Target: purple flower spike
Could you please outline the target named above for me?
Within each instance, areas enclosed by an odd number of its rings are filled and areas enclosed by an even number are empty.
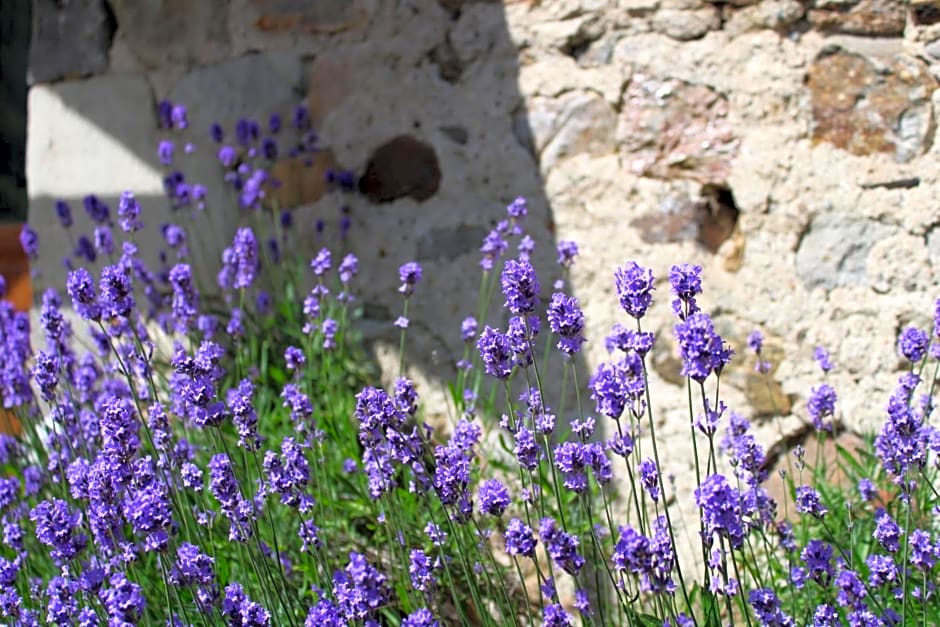
[[[159,161],[166,166],[172,165],[174,154],[174,144],[170,141],[164,140],[159,142],[157,153]]]
[[[574,241],[558,241],[556,248],[558,256],[556,262],[566,268],[570,268],[573,265],[575,257],[580,253],[577,245]]]
[[[557,347],[566,354],[573,355],[579,352],[582,344],[585,340],[583,333],[585,318],[576,298],[566,296],[562,293],[556,291],[548,308],[547,315],[550,329],[560,337]]]
[[[29,258],[34,260],[38,258],[39,241],[36,232],[28,225],[24,225],[19,236],[19,240],[23,251]]]
[[[643,268],[631,260],[626,266],[615,271],[615,284],[621,306],[628,315],[640,320],[646,313],[652,301],[652,292],[654,288],[654,278],[651,270]]]
[[[505,305],[513,314],[523,314],[533,312],[537,304],[540,286],[534,270],[528,261],[508,260],[501,276],[502,291],[506,300]]]
[[[929,335],[925,332],[914,327],[907,327],[901,334],[898,340],[897,349],[899,354],[913,363],[920,361],[926,354],[929,342]]]
[[[477,341],[477,347],[486,373],[501,380],[507,379],[511,375],[513,364],[513,353],[509,338],[498,330],[486,325]]]
[[[713,371],[717,376],[730,361],[733,351],[725,345],[722,339],[715,331],[711,318],[703,312],[697,312],[690,315],[675,327],[675,334],[678,340],[683,364],[682,375],[687,376],[698,382],[703,382]]]
[[[415,286],[419,283],[422,277],[422,267],[416,262],[409,262],[402,265],[399,269],[399,276],[401,283],[399,288],[399,292],[405,295],[406,298],[413,294]]]
[[[135,232],[141,229],[143,226],[139,219],[140,211],[140,206],[132,192],[126,191],[122,193],[119,201],[118,210],[119,223],[123,231],[127,233]]]

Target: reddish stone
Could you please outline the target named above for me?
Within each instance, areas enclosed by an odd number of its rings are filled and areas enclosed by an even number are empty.
[[[338,33],[356,26],[363,22],[368,16],[362,2],[351,0],[317,0],[313,2],[306,0],[251,0],[259,15],[254,24],[259,30],[272,32],[296,32],[322,34]]]
[[[731,163],[738,151],[739,139],[734,133],[729,118],[729,106],[726,98],[711,88],[674,79],[659,80],[636,74],[626,90],[617,133],[622,150],[630,154],[626,155],[631,170],[637,174],[665,179],[682,178],[720,185],[725,183],[731,170]]]
[[[922,154],[928,148],[933,119],[930,97],[937,84],[922,63],[913,59],[898,57],[885,68],[860,55],[836,48],[824,51],[810,67],[805,81],[810,91],[814,124],[813,137],[816,142],[824,141],[857,155],[880,153],[893,153],[897,161],[904,162]]]
[[[821,8],[811,9],[808,13],[808,20],[815,28],[829,32],[873,36],[898,36],[903,35],[906,20],[905,3],[895,0],[859,0],[856,2],[847,4],[827,5]]]
[[[410,136],[398,136],[380,146],[375,150],[359,183],[359,189],[374,202],[389,202],[399,198],[410,197],[419,201],[426,200],[435,194],[439,188],[441,173],[437,157],[433,147]]]
[[[280,158],[270,169],[270,174],[280,183],[275,187],[269,187],[266,192],[275,199],[279,208],[292,208],[313,203],[320,199],[327,190],[326,171],[337,166],[334,157],[328,148],[315,153],[312,157],[305,156]]]

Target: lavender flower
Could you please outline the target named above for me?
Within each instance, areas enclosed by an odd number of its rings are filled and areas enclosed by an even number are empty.
[[[508,524],[505,533],[506,552],[513,556],[523,556],[534,558],[537,541],[533,530],[518,518],[512,518]]]
[[[66,229],[70,228],[73,224],[72,211],[70,205],[62,199],[55,201],[54,208],[57,217],[61,226]]]
[[[461,337],[464,342],[469,343],[476,337],[477,329],[477,322],[475,318],[470,316],[463,320],[461,327]]]
[[[284,357],[285,361],[285,365],[288,371],[298,371],[303,368],[306,362],[306,358],[304,353],[301,349],[294,346],[288,346],[285,350]]]
[[[430,558],[423,550],[416,549],[411,551],[409,562],[409,573],[411,578],[412,586],[416,591],[423,592],[430,592],[437,581],[433,573],[435,566],[434,562]]]
[[[501,516],[510,503],[510,498],[509,493],[505,486],[497,479],[490,479],[481,484],[479,490],[480,508],[482,512],[497,517]]]
[[[159,141],[157,152],[159,161],[166,166],[172,165],[174,154],[174,146],[173,142],[166,140]]]
[[[553,295],[547,311],[547,317],[550,329],[560,337],[557,347],[566,354],[573,355],[579,352],[582,344],[585,340],[583,335],[584,323],[584,315],[579,306],[576,298],[566,296],[562,293],[556,291]]]
[[[480,265],[484,272],[488,272],[492,270],[495,264],[495,260],[499,259],[508,248],[508,244],[499,231],[494,229],[485,238],[480,250],[483,255],[480,262]]]
[[[702,519],[706,535],[703,539],[711,545],[713,535],[719,535],[727,538],[733,548],[739,548],[743,545],[745,534],[745,528],[742,518],[741,497],[739,491],[730,486],[724,475],[716,474],[708,476],[695,491],[696,504],[702,509]]]
[[[501,282],[502,292],[506,300],[505,305],[510,311],[516,314],[526,314],[533,311],[538,302],[539,283],[534,270],[528,261],[508,260],[501,276]]]
[[[82,521],[82,514],[70,512],[67,502],[57,499],[43,501],[30,511],[29,518],[36,524],[36,538],[41,542],[51,548],[50,555],[58,563],[64,563],[74,558],[84,549],[87,543],[87,537],[78,532]]]
[[[573,265],[575,256],[578,256],[579,252],[576,242],[563,240],[557,243],[556,248],[558,256],[557,259],[557,263],[568,269]]]
[[[405,295],[406,298],[413,294],[415,286],[419,283],[422,277],[422,270],[420,265],[416,262],[407,262],[399,268],[399,276],[401,283],[399,288],[399,292]]]
[[[885,550],[891,553],[895,553],[899,550],[902,531],[899,526],[889,514],[885,510],[880,510],[876,516],[876,525],[873,536]]]
[[[103,267],[99,283],[100,296],[98,301],[101,308],[102,317],[106,319],[123,318],[129,317],[135,305],[131,279],[122,268],[115,265]]]
[[[508,379],[512,371],[513,365],[513,351],[508,337],[499,331],[487,325],[481,333],[476,343],[486,373],[500,380]]]
[[[173,289],[172,307],[173,317],[175,321],[176,331],[186,334],[198,314],[197,304],[198,300],[198,294],[193,283],[191,269],[188,264],[177,264],[171,270],[168,276],[169,282]]]
[[[830,545],[819,540],[810,540],[810,541],[801,553],[800,557],[806,565],[806,568],[809,573],[811,578],[822,586],[827,586],[834,576],[834,572],[832,562],[833,549]]]
[[[267,627],[271,621],[271,615],[264,607],[248,598],[240,584],[232,583],[225,588],[225,593],[222,603],[222,615],[228,619],[227,624],[242,627]]]
[[[430,610],[426,608],[422,608],[411,613],[402,620],[401,627],[439,627],[439,623],[433,616]]]
[[[788,616],[782,611],[780,601],[771,589],[765,588],[761,589],[752,590],[749,594],[748,600],[761,624],[770,627],[791,627],[795,624],[792,618]]]
[[[615,285],[621,306],[627,314],[637,319],[641,319],[645,314],[651,303],[654,279],[652,271],[641,267],[634,261],[629,261],[625,267],[615,269]]]
[[[687,376],[698,382],[703,382],[712,372],[720,376],[722,370],[730,361],[733,351],[725,345],[722,339],[715,331],[711,318],[703,312],[697,312],[690,315],[675,327],[675,333],[680,349],[680,355],[683,360],[682,376]]]
[[[39,242],[37,233],[28,225],[23,225],[22,229],[19,236],[19,240],[23,251],[30,259],[34,260],[38,259]]]
[[[238,229],[234,238],[232,248],[236,272],[233,284],[234,289],[243,289],[249,287],[253,282],[259,267],[258,244],[253,232],[249,227]]]
[[[389,595],[386,576],[368,563],[363,555],[352,551],[349,556],[349,562],[344,569],[336,572],[333,577],[333,589],[339,611],[347,621],[363,621],[368,618],[381,606],[385,603]]]
[[[694,297],[702,292],[701,281],[701,266],[684,263],[672,266],[670,270],[669,277],[672,291],[678,297],[672,304],[673,311],[683,320],[699,310]],[[685,304],[685,310],[682,309]]]
[[[565,571],[574,576],[578,574],[585,563],[584,558],[578,554],[579,540],[577,536],[569,534],[558,528],[554,519],[546,517],[540,521],[539,536],[551,558]]]
[[[146,599],[140,586],[130,581],[124,573],[118,572],[111,575],[108,588],[102,590],[101,597],[109,616],[109,625],[130,625],[137,624],[142,617],[146,604]]]
[[[647,458],[640,462],[638,469],[639,471],[641,482],[653,501],[657,502],[660,496],[659,483],[659,471],[655,461],[651,458]]]
[[[141,210],[139,204],[131,191],[126,191],[121,194],[118,206],[118,214],[120,226],[125,233],[131,233],[140,230],[143,226],[139,218]]]
[[[569,616],[562,605],[558,604],[550,604],[545,606],[543,614],[543,618],[542,627],[569,627],[573,624]]]
[[[227,390],[226,401],[232,415],[232,419],[239,436],[238,445],[249,451],[257,451],[261,441],[257,428],[258,418],[252,403],[252,396],[255,388],[249,379],[242,379],[237,387]]]
[[[929,335],[925,332],[914,327],[907,327],[901,334],[898,339],[897,349],[899,354],[911,362],[915,363],[921,360],[926,354],[929,343]]]
[[[619,361],[600,364],[597,370],[590,380],[591,397],[596,403],[596,411],[617,421],[629,405],[632,414],[642,416],[645,410],[645,402],[643,398],[645,390],[642,360],[634,353],[628,353]]]
[[[96,321],[100,318],[101,312],[97,299],[96,290],[93,277],[85,268],[79,268],[69,273],[67,281],[67,291],[73,303],[73,307],[80,317],[86,320]]]
[[[310,266],[316,277],[322,277],[329,271],[332,266],[332,260],[330,251],[323,247],[317,254],[311,262]]]
[[[814,349],[814,358],[817,362],[821,370],[825,373],[831,370],[833,368],[828,351],[824,347],[819,346]]]
[[[821,501],[818,492],[810,486],[801,486],[796,489],[795,503],[798,512],[805,513],[817,518],[823,518],[828,511]]]

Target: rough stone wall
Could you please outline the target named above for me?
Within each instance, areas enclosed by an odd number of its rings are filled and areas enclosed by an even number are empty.
[[[350,202],[353,221],[349,244],[366,268],[361,284],[378,356],[391,365],[399,301],[393,287],[398,264],[415,258],[424,264],[426,277],[413,302],[413,357],[426,396],[434,397],[459,350],[458,322],[473,309],[479,241],[512,197],[528,196],[544,287],[554,282],[551,241],[574,238],[582,248],[570,281],[589,318],[586,369],[606,358],[602,340],[614,322],[625,321],[612,288],[613,268],[634,258],[663,278],[648,326],[659,331],[652,384],[660,435],[670,442],[665,459],[681,490],[689,490],[688,416],[672,339],[667,274],[671,264],[684,261],[703,265],[706,290],[701,303],[742,356],[723,380],[722,395],[730,407],[754,418],[767,444],[805,421],[805,395],[820,379],[811,357],[818,343],[831,349],[841,418],[854,429],[875,428],[901,365],[894,348],[895,333],[909,322],[929,328],[940,268],[938,149],[935,141],[940,63],[940,2],[917,0],[521,0],[501,2],[446,0],[203,0],[90,0],[61,4],[36,0],[36,21],[77,20],[76,36],[46,50],[34,47],[28,161],[31,219],[46,241],[63,243],[53,224],[51,200],[63,195],[77,204],[88,191],[112,199],[126,187],[159,207],[161,173],[156,163],[155,101],[164,97],[187,104],[193,128],[289,108],[304,99],[328,150],[313,170],[286,161],[277,165],[311,250],[320,245],[311,225],[317,216],[335,217],[339,204]],[[323,196],[322,171],[332,163],[357,172],[361,193],[351,200]],[[774,366],[771,386],[755,375],[743,341],[754,327],[765,331]],[[210,200],[214,234],[230,236],[237,216],[218,191]],[[210,183],[217,174],[209,167],[199,175]],[[777,406],[789,417],[768,420]]]

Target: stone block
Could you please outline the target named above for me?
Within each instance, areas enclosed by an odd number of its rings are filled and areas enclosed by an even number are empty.
[[[899,55],[885,64],[840,48],[831,48],[823,51],[809,67],[806,80],[811,99],[814,141],[825,141],[856,155],[883,153],[892,154],[897,162],[907,162],[923,154],[929,146],[933,125],[933,111],[931,96],[937,84],[923,63],[915,59]]]
[[[865,285],[868,279],[866,267],[870,250],[879,241],[897,232],[896,228],[871,220],[842,213],[830,213],[819,216],[812,221],[802,239],[796,252],[796,272],[807,288],[822,287],[826,289],[849,285]]]
[[[722,184],[727,180],[739,143],[729,117],[729,104],[726,97],[705,85],[699,85],[673,79],[660,79],[637,74],[626,89],[616,135],[620,150],[634,174],[663,178],[688,178],[704,183]]]
[[[50,82],[68,78],[79,78],[103,72],[108,68],[108,54],[115,26],[104,0],[74,0],[67,2],[52,0],[33,0],[33,21],[28,74],[30,83]]]

